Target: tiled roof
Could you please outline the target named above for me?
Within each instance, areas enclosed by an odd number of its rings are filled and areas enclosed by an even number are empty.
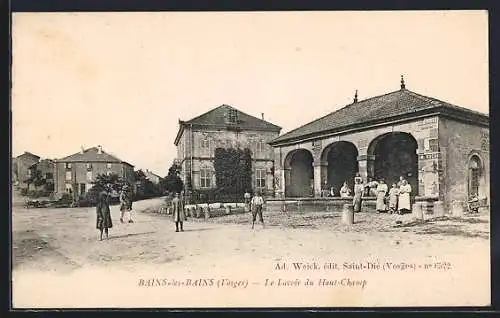
[[[281,127],[278,126],[259,118],[252,116],[240,111],[233,107],[228,105],[221,105],[205,113],[190,120],[184,123],[188,124],[210,126],[220,126],[227,125],[226,120],[229,110],[235,110],[237,115],[237,126],[242,129],[259,129],[280,131]]]
[[[350,104],[329,114],[282,135],[272,141],[271,144],[289,141],[323,132],[339,130],[357,125],[409,114],[420,111],[443,107],[446,108],[483,116],[487,115],[441,101],[437,99],[418,94],[403,88],[403,89]]]
[[[76,153],[58,160],[56,161],[63,162],[96,162],[117,163],[127,163],[110,154],[103,151],[100,154],[98,147],[93,147],[80,152]]]
[[[32,153],[28,152],[24,152],[24,153],[16,157],[18,158],[27,156],[36,158],[40,158],[40,157]]]

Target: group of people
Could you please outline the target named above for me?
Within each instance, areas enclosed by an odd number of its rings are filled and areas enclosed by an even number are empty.
[[[108,191],[104,190],[99,193],[99,195],[96,207],[96,227],[100,232],[100,240],[103,241],[103,233],[106,239],[110,238],[109,237],[109,229],[113,227],[113,224],[110,211],[109,198],[110,196]],[[128,223],[134,223],[132,216],[132,194],[128,185],[124,185],[121,190],[119,198],[120,200],[120,209],[121,213],[120,222],[125,224],[125,217],[128,213]]]
[[[405,178],[401,176],[398,182],[392,184],[390,190],[385,182],[384,178],[380,178],[378,182],[372,179],[367,184],[363,184],[363,180],[358,173],[354,179],[354,193],[353,202],[354,212],[360,212],[363,197],[368,196],[376,196],[376,209],[377,213],[386,212],[397,214],[403,214],[411,211],[411,200],[410,196],[412,191],[411,186]],[[345,182],[343,188],[348,186]]]

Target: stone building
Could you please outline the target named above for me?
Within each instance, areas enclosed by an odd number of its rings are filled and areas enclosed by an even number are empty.
[[[42,178],[45,179],[46,184],[54,184],[54,170],[55,172],[54,160],[48,159],[43,159],[38,162],[32,165],[29,169],[29,173],[31,176],[34,172],[36,170],[40,171]]]
[[[276,195],[283,197],[321,197],[325,190],[333,187],[338,191],[345,180],[352,187],[354,176],[358,171],[365,181],[371,178],[384,178],[388,184],[396,182],[403,175],[410,183],[415,197],[443,202],[447,209],[454,200],[465,202],[473,193],[483,198],[489,197],[490,150],[489,145],[489,116],[433,98],[421,95],[406,89],[403,77],[400,90],[363,100],[357,101],[357,91],[353,103],[314,121],[282,135],[270,142],[275,152],[275,165]]]
[[[24,152],[24,153],[12,159],[12,180],[13,184],[17,185],[23,188],[27,188],[28,185],[25,181],[29,178],[30,168],[32,166],[40,161],[40,157],[36,155],[29,152]]]
[[[92,183],[99,174],[116,174],[132,185],[134,181],[134,166],[104,151],[101,146],[83,149],[79,152],[55,161],[55,191],[57,196],[61,196],[64,192],[76,195],[83,195],[92,187]]]
[[[181,177],[185,185],[191,185],[191,189],[195,190],[216,188],[214,165],[214,153],[216,148],[250,148],[252,155],[252,181],[254,189],[259,189],[272,195],[274,191],[273,179],[274,159],[273,149],[267,143],[279,136],[281,128],[269,122],[265,121],[262,113],[262,119],[244,113],[228,105],[222,105],[188,121],[179,121],[179,129],[174,142],[177,148],[177,154],[176,163],[181,166]]]

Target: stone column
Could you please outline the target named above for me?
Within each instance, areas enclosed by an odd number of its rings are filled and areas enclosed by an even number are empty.
[[[359,172],[364,182],[367,182],[368,178],[373,177],[374,177],[374,171],[375,157],[374,155],[370,155],[362,154],[364,155],[359,155],[357,158],[358,162]]]
[[[281,173],[282,175],[282,183],[281,181],[282,187],[281,185],[282,196],[284,197],[286,196],[287,188],[288,187],[290,186],[291,172],[291,168],[283,168]]]
[[[321,197],[322,186],[325,182],[326,173],[325,173],[327,165],[327,163],[323,162],[320,160],[315,160],[313,164],[314,174],[314,196],[317,197]]]

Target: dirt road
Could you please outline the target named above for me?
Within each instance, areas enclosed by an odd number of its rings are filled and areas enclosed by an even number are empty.
[[[154,210],[162,203],[162,198],[135,202],[135,224],[120,224],[118,206],[113,206],[111,210],[114,223],[109,240],[99,241],[95,223],[95,210],[91,208],[53,209],[26,209],[13,207],[13,264],[14,303],[18,306],[45,307],[106,307],[121,306],[130,307],[159,306],[163,307],[256,306],[333,306],[337,304],[357,306],[434,304],[447,305],[487,303],[489,298],[489,221],[487,216],[460,220],[446,220],[423,225],[395,228],[393,215],[358,214],[355,226],[342,226],[338,213],[331,213],[295,215],[289,217],[276,213],[266,216],[267,228],[251,230],[248,223],[249,215],[233,215],[210,220],[187,220],[184,233],[175,233],[175,228],[169,217],[139,211]],[[377,263],[434,264],[434,270],[395,270],[380,272],[369,270],[339,270],[334,275],[349,275],[350,279],[366,280],[369,284],[361,291],[331,290],[315,286],[314,293],[306,293],[300,288],[279,287],[287,291],[276,296],[273,287],[265,286],[267,279],[279,279],[299,280],[303,287],[306,273],[311,279],[332,278],[333,272],[324,271],[325,264],[334,262],[341,266],[345,263]],[[180,280],[200,278],[209,279],[222,277],[245,280],[253,285],[242,291],[236,288],[231,291],[181,288],[140,288],[140,282],[164,278]],[[321,270],[300,272],[293,269],[293,262],[308,262],[320,264]],[[435,264],[450,264],[450,269],[437,268]],[[71,297],[64,293],[69,290],[73,293]],[[380,291],[381,285],[386,293]]]

